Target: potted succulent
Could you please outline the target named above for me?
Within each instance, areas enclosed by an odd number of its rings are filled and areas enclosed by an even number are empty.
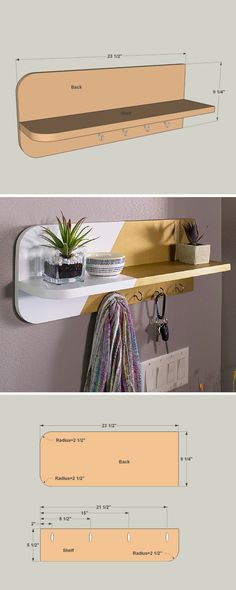
[[[204,234],[199,235],[198,228],[196,222],[187,222],[182,225],[189,243],[178,243],[176,246],[176,259],[181,262],[194,265],[209,263],[210,257],[210,251],[211,247],[209,244],[205,245],[200,243],[200,241]]]
[[[67,221],[62,211],[61,213],[61,221],[57,216],[59,235],[57,235],[48,227],[42,227],[43,231],[42,236],[46,247],[54,250],[54,254],[45,256],[43,260],[43,277],[46,281],[57,284],[68,283],[84,280],[85,264],[85,255],[82,249],[86,244],[97,238],[89,239],[87,237],[91,230],[90,226],[81,227],[85,220],[85,218],[78,220],[73,227],[70,219]]]

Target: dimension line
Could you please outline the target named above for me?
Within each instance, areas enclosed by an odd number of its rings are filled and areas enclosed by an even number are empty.
[[[156,425],[148,424],[140,424],[142,425],[136,424],[131,424],[133,425],[125,424],[118,424],[114,426],[117,427],[130,427],[134,428],[141,427],[145,428],[145,427],[149,428],[154,427],[156,428],[161,427],[170,427],[177,428],[180,426],[176,424],[154,424]],[[73,425],[63,424],[65,425],[60,424],[54,425],[46,424],[44,425],[40,425],[41,428],[51,427],[58,428],[63,428],[61,427],[68,428],[79,428],[92,427],[101,428],[105,431],[105,427],[104,429],[101,424],[91,425],[84,425],[79,424]]]
[[[98,55],[96,56],[78,56],[58,57],[43,57],[23,58],[17,58],[17,61],[38,61],[55,60],[59,60],[86,59],[106,58],[106,55]]]
[[[222,70],[222,64],[220,64],[219,81],[219,90],[221,90],[221,86]],[[218,94],[217,103],[217,115],[219,118],[220,102],[220,96],[222,95]]]
[[[188,485],[188,459],[187,461],[188,455],[188,436],[186,433],[186,482]]]
[[[124,511],[127,509],[164,509],[168,507],[166,505],[144,506],[137,505],[133,506],[122,506],[112,505],[112,508],[117,509],[124,509]],[[83,506],[56,506],[41,506],[41,509],[52,509],[50,508],[58,509],[58,511],[62,508],[63,509],[71,509],[71,510],[79,508],[86,508],[90,509],[90,508],[94,509],[97,507],[95,506],[81,505]],[[43,513],[46,514],[57,514],[58,512],[52,513],[46,512]],[[105,508],[102,510],[110,510]],[[102,509],[98,509],[99,512]]]
[[[167,56],[182,55],[182,56],[187,54],[184,52],[178,52],[174,53],[160,53],[142,54],[122,54],[122,57],[144,57],[161,56]]]
[[[218,64],[216,65],[222,64],[222,61],[218,60],[220,61],[210,61],[194,62],[187,62],[187,65],[205,65]]]

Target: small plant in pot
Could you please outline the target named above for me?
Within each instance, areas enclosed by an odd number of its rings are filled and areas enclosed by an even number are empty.
[[[61,284],[84,280],[85,264],[85,254],[83,250],[84,246],[95,239],[88,239],[87,237],[92,228],[86,226],[82,228],[85,218],[78,220],[72,228],[71,219],[67,220],[61,211],[61,220],[57,216],[59,235],[57,235],[48,227],[43,227],[42,237],[45,242],[46,247],[54,250],[54,254],[45,256],[43,262],[43,278],[47,281],[56,284]]]
[[[204,264],[209,263],[210,257],[210,252],[211,246],[208,244],[202,244],[200,241],[204,234],[199,235],[198,228],[196,222],[187,222],[182,225],[189,243],[178,243],[176,246],[176,259],[184,263],[193,265]]]

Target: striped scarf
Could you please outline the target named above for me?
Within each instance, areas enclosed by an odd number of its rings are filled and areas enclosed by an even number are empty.
[[[84,391],[89,392],[142,392],[141,371],[137,343],[130,310],[126,298],[120,294],[113,293],[106,296],[102,301],[98,310],[90,359]]]

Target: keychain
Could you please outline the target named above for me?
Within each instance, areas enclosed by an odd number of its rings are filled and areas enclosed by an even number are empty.
[[[168,320],[165,316],[166,302],[166,295],[163,291],[163,293],[158,293],[158,294],[155,299],[156,309],[156,341],[160,340],[158,339],[160,335],[162,339],[166,344],[167,355],[169,351],[168,348],[169,333]],[[159,301],[161,297],[163,300],[162,306],[162,310],[160,313],[159,306]]]

